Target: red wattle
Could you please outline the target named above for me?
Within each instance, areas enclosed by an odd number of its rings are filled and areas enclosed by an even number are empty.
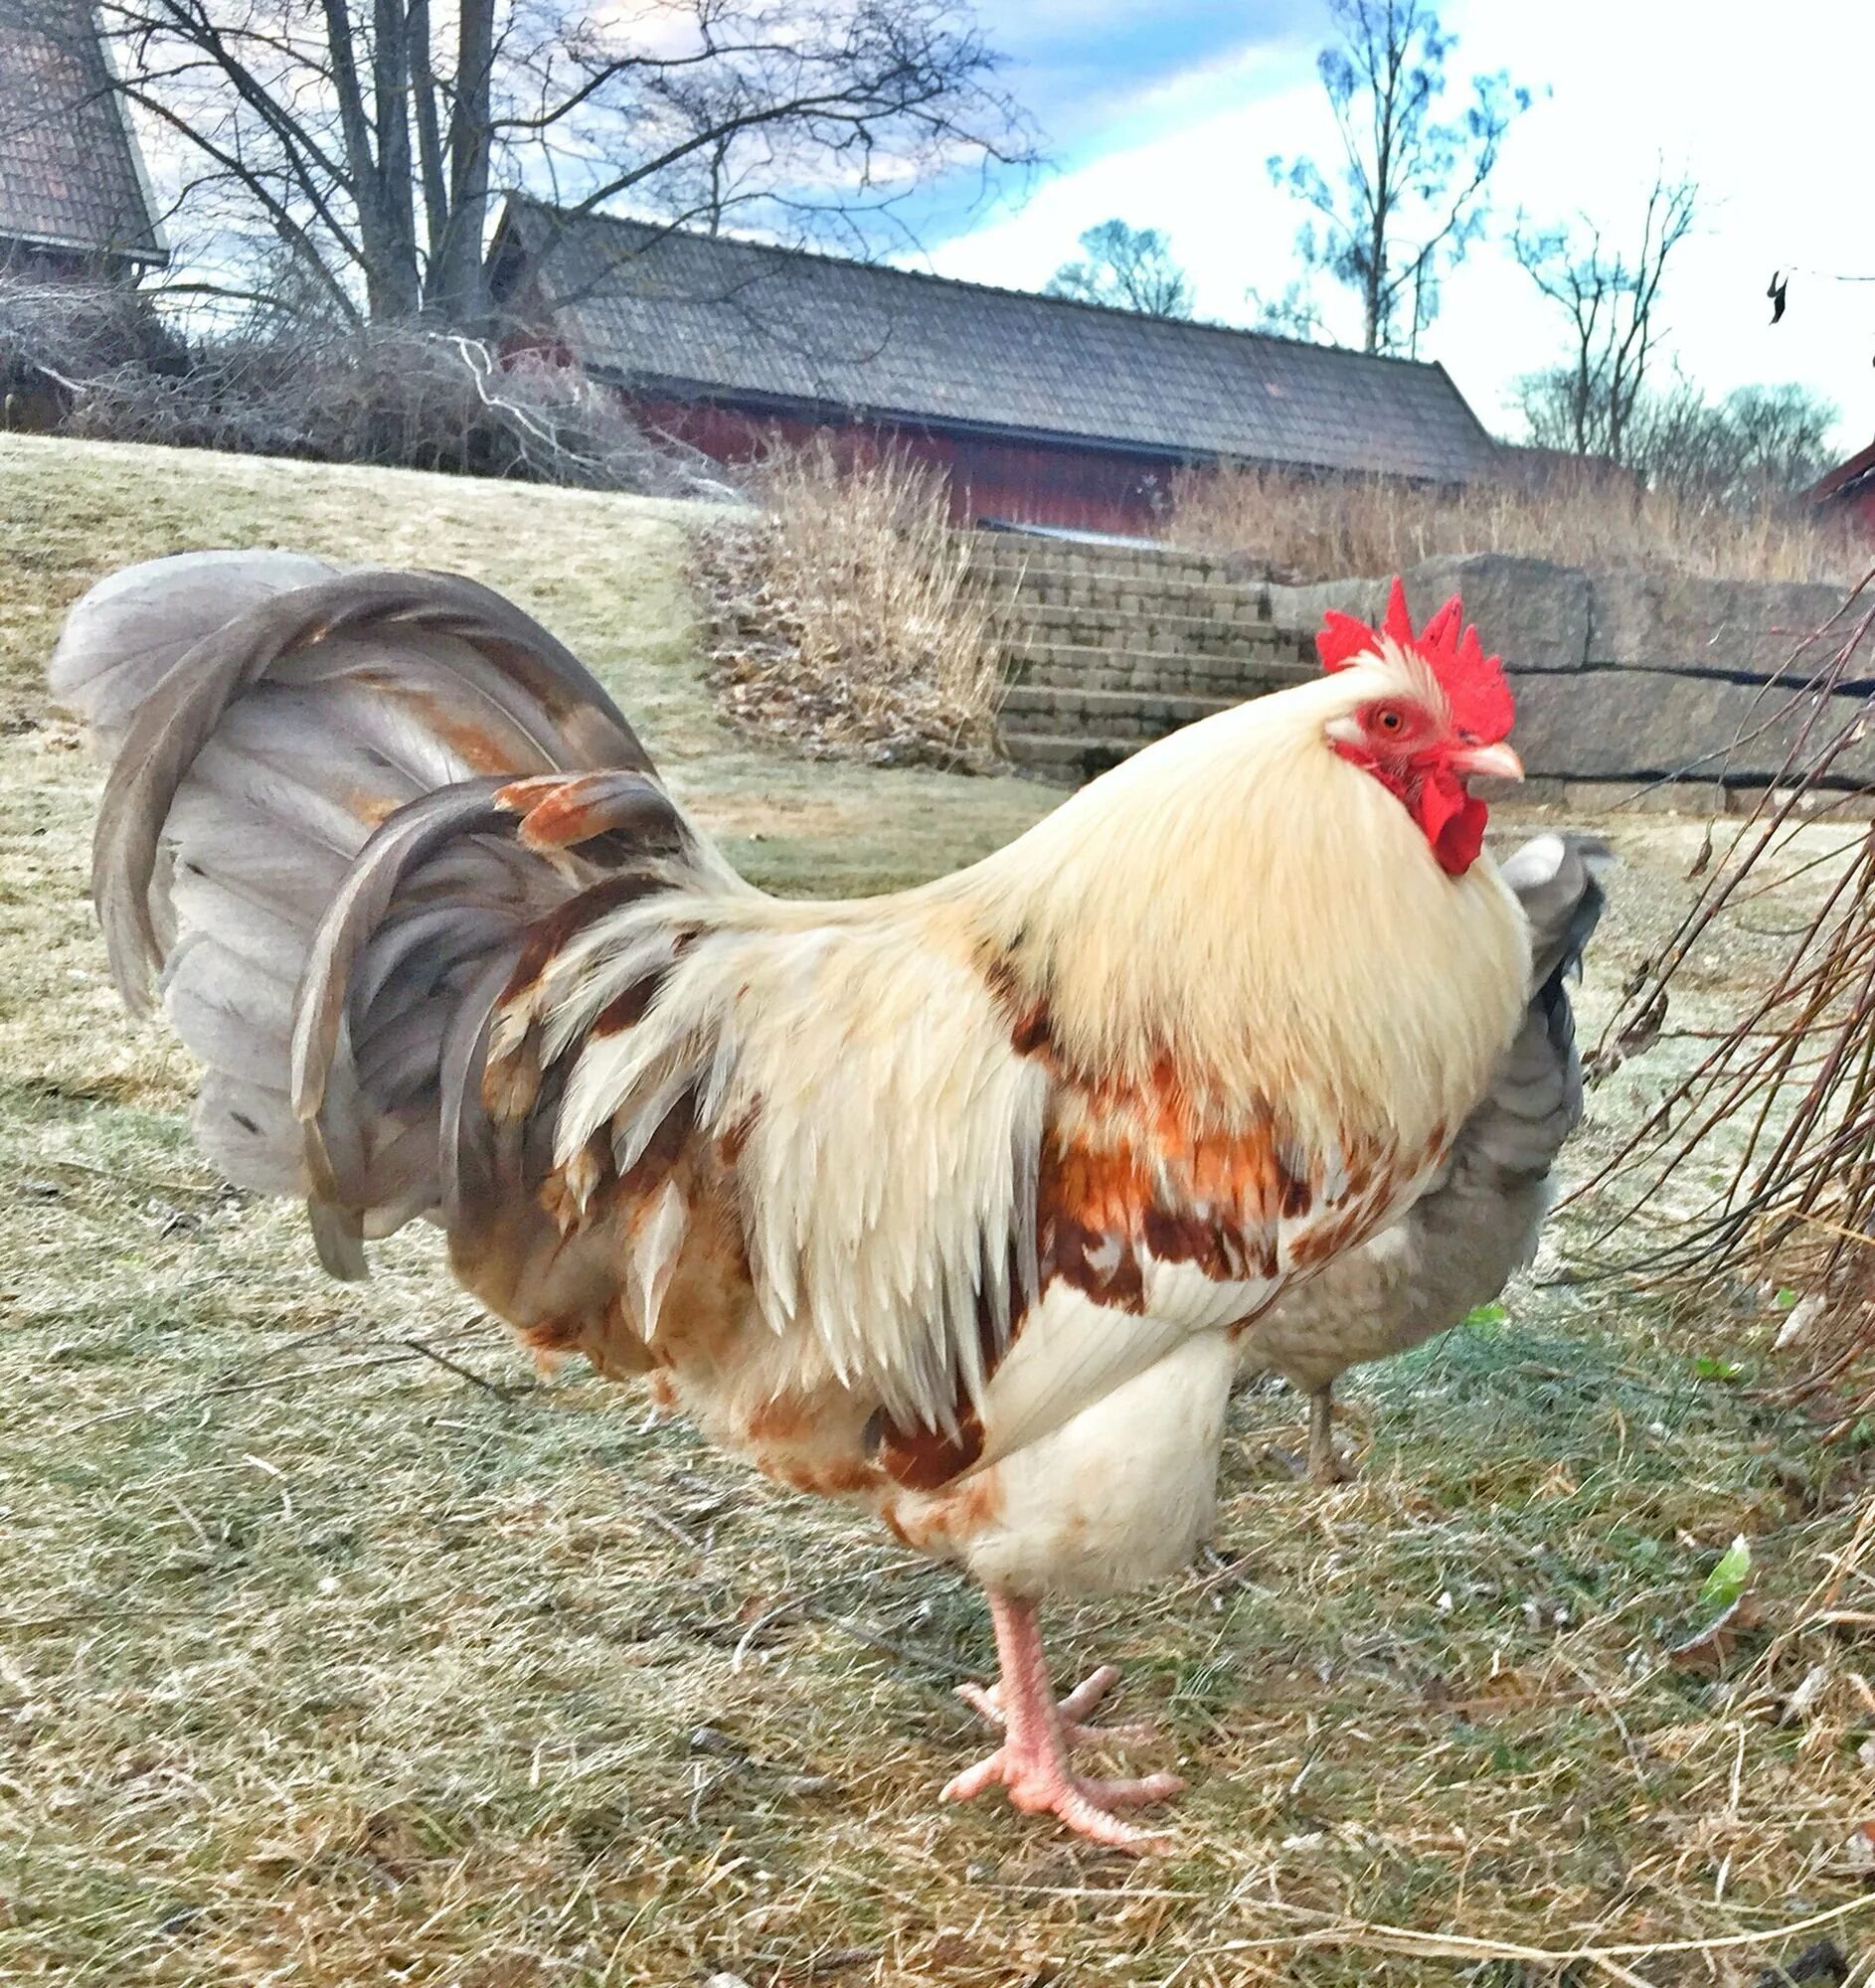
[[[1422,789],[1415,815],[1442,868],[1450,876],[1461,876],[1476,860],[1481,850],[1487,815],[1486,803],[1468,794],[1456,777],[1443,771],[1429,778]]]

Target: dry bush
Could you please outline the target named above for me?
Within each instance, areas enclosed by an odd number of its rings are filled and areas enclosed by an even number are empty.
[[[81,285],[0,284],[0,368],[47,380],[58,390],[39,420],[80,438],[204,448],[233,453],[432,470],[644,494],[721,497],[732,494],[703,457],[644,433],[617,399],[579,373],[526,355],[505,362],[479,342],[409,324],[358,329],[271,324],[245,334],[219,336],[187,350],[159,330],[146,302],[132,292]]]
[[[68,431],[92,438],[210,448],[230,452],[431,470],[648,494],[723,496],[725,488],[701,459],[648,438],[617,401],[574,370],[524,358],[505,365],[478,342],[410,326],[381,326],[362,331],[292,331],[217,342],[196,352],[186,373],[163,376],[133,366],[87,381],[66,424]]]
[[[70,281],[40,280],[0,271],[0,389],[6,396],[6,425],[55,425],[69,414],[90,378],[134,368],[157,374],[181,364],[181,349],[165,334],[141,294],[121,286]]]
[[[694,574],[707,615],[712,687],[731,716],[751,729],[787,740],[812,755],[984,770],[998,759],[995,725],[1002,673],[991,608],[971,574],[968,541],[949,527],[942,474],[891,450],[871,459],[845,462],[823,437],[810,445],[770,447],[750,478],[762,512],[757,522],[728,521],[700,536]]]
[[[1803,1369],[1802,1389],[1848,1383],[1829,1410],[1840,1434],[1875,1409],[1875,824],[1854,817],[1869,797],[1865,742],[1875,710],[1875,574],[1868,575],[1832,625],[1797,648],[1789,676],[1802,687],[1766,696],[1764,724],[1797,717],[1796,736],[1776,783],[1725,846],[1705,846],[1706,880],[1679,925],[1631,977],[1591,1069],[1610,1073],[1628,1057],[1660,1046],[1671,1069],[1652,1108],[1592,1184],[1611,1236],[1621,1235],[1627,1268],[1664,1278],[1696,1307],[1712,1311],[1781,1291],[1789,1315],[1776,1343]],[[1715,1009],[1707,989],[1756,953],[1762,964]]]
[[[1788,503],[1767,502],[1741,511],[1713,497],[1640,486],[1618,476],[1564,468],[1539,480],[1515,479],[1441,490],[1392,480],[1307,477],[1237,466],[1182,474],[1174,482],[1167,535],[1183,546],[1238,555],[1292,580],[1389,574],[1433,556],[1489,552],[1542,558],[1585,569],[1637,568],[1715,578],[1851,583],[1863,569],[1847,526],[1821,523]]]

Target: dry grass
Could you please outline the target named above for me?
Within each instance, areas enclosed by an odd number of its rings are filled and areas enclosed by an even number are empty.
[[[1166,535],[1180,545],[1236,555],[1286,580],[1307,580],[1397,573],[1430,556],[1489,552],[1535,557],[1589,569],[1637,568],[1715,578],[1851,583],[1867,566],[1866,545],[1858,552],[1845,527],[1825,526],[1790,507],[1769,506],[1744,514],[1667,490],[1641,491],[1599,478],[1558,476],[1543,485],[1481,484],[1444,493],[1381,479],[1348,482],[1298,478],[1249,467],[1183,475],[1176,481]]]
[[[105,983],[83,877],[95,777],[31,689],[56,612],[95,572],[155,549],[256,538],[460,566],[514,591],[594,659],[741,862],[789,887],[869,888],[966,859],[1048,800],[1021,782],[869,771],[757,751],[716,721],[689,654],[677,512],[620,499],[1,439],[0,679],[11,695],[0,893],[8,971],[0,986],[0,1981],[169,1988],[622,1988],[735,1975],[755,1988],[1236,1988],[1754,1984],[1819,1938],[1875,1955],[1875,1897],[1844,1845],[1875,1804],[1861,1749],[1875,1731],[1866,1447],[1817,1448],[1808,1419],[1748,1393],[1775,1319],[1716,1314],[1691,1331],[1567,1285],[1519,1288],[1506,1321],[1469,1329],[1354,1389],[1374,1427],[1362,1486],[1322,1494],[1296,1485],[1271,1452],[1297,1440],[1294,1404],[1259,1394],[1233,1421],[1216,1555],[1163,1592],[1056,1616],[1063,1669],[1110,1654],[1129,1667],[1124,1707],[1160,1717],[1191,1780],[1173,1858],[1145,1866],[1080,1851],[996,1805],[939,1812],[932,1791],[980,1740],[949,1689],[987,1657],[978,1598],[840,1512],[775,1494],[620,1390],[575,1373],[542,1387],[440,1276],[428,1239],[398,1238],[367,1287],[323,1281],[294,1212],[225,1192],[192,1153],[181,1119],[191,1073],[159,1029],[127,1025]],[[1592,973],[1591,1014],[1681,913],[1697,826],[1618,823],[1627,863]],[[1699,1583],[1736,1532],[1755,1543],[1760,1623],[1731,1649],[1676,1663],[1667,1653],[1703,1625]],[[1587,1158],[1616,1138],[1628,1074],[1598,1095]]]
[[[750,480],[763,514],[757,523],[732,518],[699,537],[693,572],[708,619],[709,681],[729,716],[756,733],[791,742],[812,755],[856,758],[872,764],[931,764],[986,770],[996,763],[995,717],[1001,690],[1000,654],[989,605],[970,574],[967,542],[949,528],[942,474],[894,451],[856,462],[844,461],[824,439],[802,447],[772,447]]]

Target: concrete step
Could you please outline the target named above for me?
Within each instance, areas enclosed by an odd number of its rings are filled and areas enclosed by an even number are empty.
[[[1263,586],[1118,577],[1031,573],[1018,579],[981,580],[985,595],[995,607],[1018,613],[1056,607],[1094,612],[1194,614],[1204,618],[1267,621],[1270,617],[1269,595]]]
[[[1120,556],[1093,558],[1065,556],[1053,549],[985,554],[972,547],[968,561],[969,571],[1004,585],[1024,580],[1053,582],[1101,580],[1154,589],[1162,587],[1222,586],[1261,590],[1270,583],[1267,570],[1256,563],[1197,555],[1142,558]]]
[[[1140,695],[1212,697],[1235,701],[1308,679],[1317,673],[1315,664],[1289,659],[1266,646],[1247,645],[1238,653],[1211,657],[1162,651],[1119,649],[1085,643],[1051,642],[1035,644],[1010,659],[1010,678],[1018,684],[1074,690],[1129,692]]]
[[[1305,659],[1299,635],[1244,610],[1204,614],[1146,608],[1136,611],[1016,602],[997,616],[997,625],[1012,654],[1019,655],[1045,644],[1102,645],[1132,651],[1211,656],[1264,652],[1287,661]]]
[[[1103,740],[1086,736],[1004,731],[1003,746],[1018,768],[1035,778],[1062,785],[1078,785],[1118,763],[1145,742],[1134,740]]]
[[[1003,726],[1016,725],[1029,732],[1058,733],[1079,729],[1108,741],[1126,740],[1141,744],[1233,707],[1239,700],[1226,697],[1144,694],[1129,692],[1020,685],[1006,691],[1002,707]]]
[[[1266,564],[1233,556],[1174,550],[1129,552],[1118,548],[1079,548],[1048,541],[1023,539],[1012,535],[986,534],[973,539],[968,552],[972,569],[1001,578],[1024,575],[1057,578],[1108,577],[1146,582],[1261,584],[1269,578]]]

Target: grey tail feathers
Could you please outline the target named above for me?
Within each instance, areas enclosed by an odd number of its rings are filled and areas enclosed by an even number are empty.
[[[206,1066],[194,1122],[199,1143],[236,1183],[307,1199],[323,1260],[337,1275],[362,1274],[362,1242],[420,1215],[442,1219],[469,1154],[485,1149],[478,1057],[486,1032],[473,1004],[492,1004],[535,923],[601,879],[705,859],[623,715],[574,656],[526,614],[475,582],[436,574],[339,571],[294,554],[188,554],[115,574],[74,607],[48,670],[53,693],[86,719],[110,768],[94,842],[93,891],[114,977],[133,1009],[158,997],[176,1031]],[[530,835],[527,822],[552,815],[552,834]],[[442,1149],[444,1118],[461,1150]]]
[[[1519,899],[1530,924],[1532,943],[1531,995],[1525,1018],[1486,1094],[1460,1131],[1453,1151],[1453,1184],[1493,1181],[1506,1193],[1517,1184],[1545,1183],[1561,1147],[1582,1118],[1583,1086],[1568,983],[1580,975],[1584,952],[1607,901],[1600,877],[1613,857],[1605,842],[1583,835],[1544,834],[1523,845],[1502,865],[1502,874]],[[1429,1217],[1439,1212],[1423,1203]]]
[[[1601,879],[1615,859],[1609,844],[1598,836],[1570,832],[1541,834],[1522,845],[1501,865],[1501,874],[1517,896],[1531,927],[1533,999],[1541,997],[1546,989],[1561,990],[1565,982],[1580,975],[1584,951],[1605,908],[1606,895]]]

